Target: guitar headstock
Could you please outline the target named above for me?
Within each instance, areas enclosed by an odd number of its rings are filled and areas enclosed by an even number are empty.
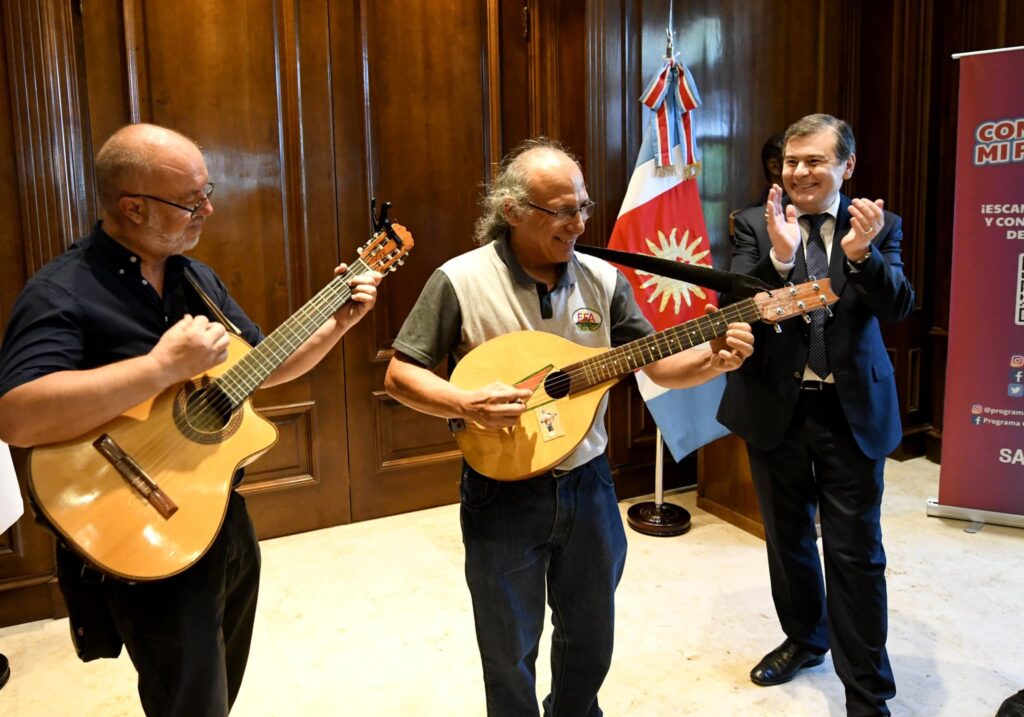
[[[360,257],[370,270],[374,270],[383,274],[397,269],[404,261],[405,257],[415,244],[410,232],[404,226],[389,222],[381,229],[359,250]]]
[[[795,316],[804,315],[812,311],[823,309],[837,302],[838,298],[831,289],[830,280],[826,278],[797,285],[790,285],[768,292],[760,292],[752,298],[763,321],[769,323],[776,323]]]

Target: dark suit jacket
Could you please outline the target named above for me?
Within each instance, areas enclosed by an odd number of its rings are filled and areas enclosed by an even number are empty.
[[[850,270],[839,242],[850,229],[849,198],[842,194],[834,235],[829,272],[833,291],[840,297],[825,328],[826,349],[845,417],[861,450],[871,459],[883,458],[898,445],[902,434],[893,367],[882,340],[878,322],[895,323],[907,317],[913,309],[914,292],[903,271],[900,247],[902,236],[900,216],[884,211],[884,226],[872,243],[870,257],[859,273]],[[755,447],[768,451],[778,446],[791,422],[808,354],[808,333],[804,320],[799,317],[782,322],[782,334],[776,334],[772,326],[764,323],[754,324],[755,351],[738,370],[729,373],[717,420]],[[762,206],[745,210],[736,216],[731,271],[757,277],[772,287],[782,287],[788,280],[798,284],[807,280],[804,252],[798,248],[795,266],[787,280],[780,277],[769,256],[770,244]]]

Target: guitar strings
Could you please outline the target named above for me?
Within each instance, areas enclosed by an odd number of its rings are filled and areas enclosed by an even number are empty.
[[[190,415],[197,424],[202,426],[208,421],[218,422],[222,417],[231,413],[277,368],[314,333],[336,311],[350,300],[352,292],[347,282],[360,268],[336,277],[294,315],[211,383],[196,401]],[[301,333],[297,333],[293,328],[294,323],[300,323]]]
[[[201,432],[213,433],[224,428],[230,422],[231,416],[243,402],[245,397],[235,404],[229,394],[218,385],[218,380],[241,363],[274,335],[275,331],[223,374],[208,385],[203,393],[190,405],[186,405],[186,425],[193,427],[198,427]],[[138,447],[136,460],[147,468],[147,472],[155,473],[162,468],[176,450],[174,442],[159,441],[157,436],[152,440]],[[229,377],[228,382],[235,388],[242,388],[243,384]],[[164,489],[173,484],[174,480],[164,480],[160,484]],[[330,305],[321,297],[317,305],[324,306]],[[308,313],[309,303],[299,311]],[[159,448],[155,453],[148,453],[154,447]],[[346,285],[339,295],[345,295]],[[344,279],[345,275],[336,278]]]
[[[286,359],[304,340],[291,347],[287,335],[290,330],[289,319],[222,374],[213,380],[191,406],[187,406],[188,424],[201,427],[216,426],[213,430],[218,430],[227,425],[232,414],[269,374],[274,358],[281,358],[279,352],[283,340]],[[350,300],[352,291],[347,282],[358,273],[370,269],[360,256],[344,274],[336,276],[301,308],[292,318],[308,322],[315,315],[321,318],[323,322]],[[144,465],[153,467],[162,466],[175,450],[174,446],[167,442],[162,441],[157,444],[162,450],[145,461]],[[267,375],[254,384],[246,379],[242,372],[259,368]],[[149,441],[138,447],[139,457],[154,445],[155,441]],[[231,390],[239,395],[232,397]],[[329,310],[336,303],[337,309]],[[309,334],[316,333],[314,327]]]
[[[561,375],[552,378],[549,393],[568,394],[572,389],[573,384],[582,380],[584,389],[624,374],[619,367],[624,360],[628,366],[638,351],[642,360],[645,347],[650,356],[654,357],[654,348],[664,358],[685,349],[680,348],[679,336],[688,336],[693,340],[695,328],[700,334],[700,341],[691,341],[689,348],[705,342],[704,329],[708,329],[714,339],[726,334],[724,330],[720,335],[713,332],[717,325],[722,328],[722,318],[726,325],[738,320],[755,321],[761,317],[752,298],[723,308],[717,312],[700,317],[613,349],[598,357],[582,361],[563,368]],[[637,368],[658,359],[653,358],[629,369]]]

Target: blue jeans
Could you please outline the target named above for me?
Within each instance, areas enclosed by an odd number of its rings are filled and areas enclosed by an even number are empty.
[[[544,714],[550,717],[600,717],[597,694],[611,663],[614,628],[614,594],[625,564],[626,541],[608,461],[603,455],[559,477],[548,474],[520,482],[501,482],[485,477],[464,464],[461,481],[461,520],[466,556],[466,577],[472,598],[478,644],[482,659],[489,717],[536,717],[538,713],[535,665],[544,619],[546,592],[553,616],[551,693],[544,700]]]

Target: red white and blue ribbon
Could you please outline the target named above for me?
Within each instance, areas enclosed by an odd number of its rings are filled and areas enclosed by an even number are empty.
[[[642,104],[652,110],[652,134],[655,144],[655,159],[658,167],[673,167],[672,148],[677,144],[681,145],[684,165],[695,164],[698,160],[689,113],[701,104],[696,85],[688,69],[674,58],[669,58],[649,84],[639,99]]]

